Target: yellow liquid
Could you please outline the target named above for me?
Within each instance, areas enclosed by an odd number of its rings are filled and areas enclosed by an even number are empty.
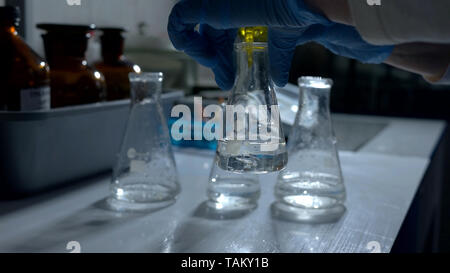
[[[256,42],[267,42],[268,40],[268,28],[263,26],[256,26],[254,27],[243,27],[239,29],[239,36],[241,41],[247,43],[246,49],[248,57],[248,66],[251,67],[253,63],[253,50],[254,48],[253,43]]]

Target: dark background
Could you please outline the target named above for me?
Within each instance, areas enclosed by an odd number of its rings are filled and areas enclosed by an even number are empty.
[[[358,114],[392,116],[419,118],[428,118],[450,120],[450,86],[432,85],[425,81],[421,76],[400,70],[387,65],[377,65],[363,64],[357,61],[335,55],[315,43],[311,43],[305,46],[298,47],[295,54],[290,75],[290,82],[296,84],[298,77],[305,75],[331,77],[334,81],[331,103],[332,111],[336,112]]]
[[[23,20],[25,12],[25,5],[24,0],[6,0],[5,3],[6,6],[16,6],[20,8],[22,20]],[[23,21],[19,24],[19,25],[17,29],[18,33],[23,37],[25,37],[25,25]]]

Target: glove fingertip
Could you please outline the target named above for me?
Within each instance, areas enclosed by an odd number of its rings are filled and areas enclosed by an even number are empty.
[[[289,73],[279,73],[273,70],[271,70],[271,76],[274,83],[279,87],[283,87],[288,83]]]
[[[274,81],[275,85],[279,87],[284,87],[288,82],[288,80],[287,79],[283,79],[283,80]]]
[[[272,80],[277,86],[282,87],[286,85],[288,81],[289,77],[291,59],[279,58],[282,56],[278,56],[278,58],[274,58],[274,57],[271,58],[270,67],[270,75],[272,79]]]
[[[217,69],[213,69],[215,80],[220,89],[224,90],[228,90],[232,89],[234,83],[234,79],[233,79],[224,71],[222,71],[216,68]]]
[[[219,77],[216,77],[215,80],[220,89],[224,90],[225,91],[232,89],[233,85],[233,83],[227,80],[223,79]]]

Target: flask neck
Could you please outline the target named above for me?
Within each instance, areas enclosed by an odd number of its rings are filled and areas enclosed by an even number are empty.
[[[299,82],[300,90],[299,106],[300,106],[299,112],[300,116],[299,123],[304,126],[309,127],[319,126],[319,127],[328,122],[331,122],[330,117],[330,96],[331,84],[328,79],[320,79],[320,81],[312,82],[303,80],[303,82]],[[309,79],[315,79],[314,77]]]
[[[140,105],[152,103],[159,103],[161,92],[162,94],[162,85],[163,77],[162,73],[130,73],[129,76],[131,92],[131,101],[132,105]]]
[[[237,75],[234,92],[244,93],[259,90],[266,90],[270,88],[271,84],[269,73],[269,63],[267,43],[259,43],[239,43],[235,44],[235,49],[237,69]]]

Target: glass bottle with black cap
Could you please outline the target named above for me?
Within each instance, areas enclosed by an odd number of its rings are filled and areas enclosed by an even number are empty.
[[[126,30],[122,28],[99,28],[103,33],[101,37],[102,61],[95,63],[95,67],[104,75],[107,87],[107,100],[109,101],[130,98],[130,83],[128,77],[129,73],[140,73],[141,71],[140,67],[127,59],[124,55],[124,42],[125,40],[122,34]]]
[[[89,66],[86,60],[85,53],[87,49],[88,40],[91,36],[91,32],[95,29],[95,25],[75,25],[53,24],[38,24],[37,27],[46,31],[42,36],[44,41],[45,53],[50,66],[51,90],[52,94],[51,103],[52,108],[93,103],[106,100],[106,86],[104,77],[101,72]]]

